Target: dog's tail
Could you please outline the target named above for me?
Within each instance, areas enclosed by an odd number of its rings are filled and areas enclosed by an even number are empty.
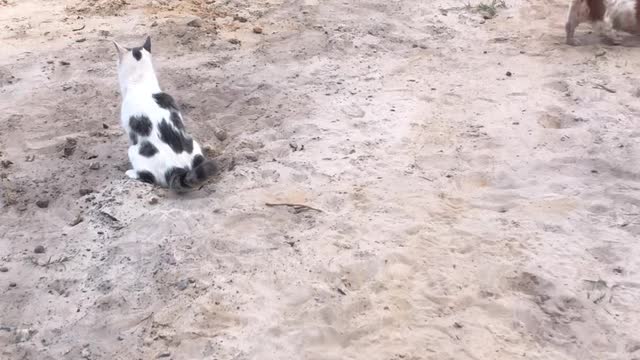
[[[189,170],[182,168],[172,168],[167,175],[167,181],[169,188],[179,193],[186,192],[195,188],[204,183],[209,178],[218,172],[218,168],[217,163],[212,160],[206,161]]]

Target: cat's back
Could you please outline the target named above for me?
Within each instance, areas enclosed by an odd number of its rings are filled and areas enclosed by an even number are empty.
[[[160,107],[154,99],[153,93],[146,91],[131,91],[123,100],[121,110],[121,116],[122,124],[126,129],[131,116],[144,115],[149,118],[150,121],[156,124],[160,122],[171,114],[167,110]]]

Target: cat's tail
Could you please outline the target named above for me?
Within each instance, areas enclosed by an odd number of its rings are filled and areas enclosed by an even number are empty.
[[[178,168],[174,169],[169,175],[167,180],[169,188],[177,192],[186,192],[195,188],[204,183],[209,178],[217,173],[218,173],[218,166],[216,162],[212,160],[208,160],[195,167],[188,171],[184,169]]]

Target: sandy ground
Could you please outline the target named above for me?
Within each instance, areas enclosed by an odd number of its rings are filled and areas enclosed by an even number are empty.
[[[579,30],[580,48],[563,45],[565,0],[507,0],[507,7],[489,20],[455,0],[269,0],[106,1],[102,0],[0,0],[0,359],[382,359],[640,359],[640,148],[639,49],[634,38],[621,47],[601,46],[585,24]],[[119,126],[119,101],[112,38],[130,46],[140,46],[146,34],[152,35],[156,66],[163,89],[176,97],[196,138],[224,161],[225,172],[202,189],[183,198],[125,177],[127,140]],[[307,204],[323,212],[264,206],[268,201]]]

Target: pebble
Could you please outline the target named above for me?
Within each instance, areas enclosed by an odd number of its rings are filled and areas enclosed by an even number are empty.
[[[0,272],[7,272],[10,270],[5,266],[1,266],[0,268]]]
[[[184,279],[182,280],[180,280],[176,285],[177,289],[181,291],[185,290],[188,286],[188,280]]]
[[[171,353],[169,352],[163,352],[165,353],[160,353],[157,357],[157,358],[161,358],[170,357],[171,355]]]
[[[239,39],[233,38],[231,39],[229,39],[228,42],[232,44],[237,45],[241,44],[241,41]]]
[[[199,18],[195,18],[187,23],[187,26],[196,27],[201,27],[202,25],[202,20]]]
[[[39,245],[34,248],[34,253],[39,254],[41,254],[45,252],[45,250],[44,246],[40,245]]]
[[[218,140],[223,141],[227,139],[228,135],[226,131],[224,129],[220,128],[215,128],[214,133],[214,134]]]
[[[49,205],[49,200],[47,199],[41,199],[36,201],[36,206],[38,206],[40,208],[47,208]]]
[[[99,30],[98,34],[101,36],[107,37],[111,35],[111,33],[107,30]]]
[[[79,190],[79,194],[82,196],[84,196],[90,194],[94,192],[94,190],[89,188],[82,188]]]
[[[511,77],[512,75],[513,74],[509,71],[507,71],[506,74],[506,76]]]
[[[158,199],[154,197],[150,199],[149,204],[154,205],[158,203]]]
[[[70,224],[70,226],[75,226],[82,222],[84,220],[82,216],[78,215]]]
[[[93,170],[97,170],[100,169],[100,163],[98,162],[92,162],[91,164],[90,162],[89,169]]]
[[[258,156],[254,152],[248,151],[244,153],[243,152],[243,156],[248,160],[252,162],[254,162],[258,161]]]
[[[246,18],[242,16],[234,16],[234,20],[239,21],[239,22],[244,23],[248,21],[247,18]]]
[[[67,66],[71,65],[70,64],[69,62],[65,61],[60,61],[60,65]]]
[[[9,285],[10,289],[11,288],[17,287],[17,283],[13,282],[10,282]]]
[[[253,28],[253,32],[257,34],[261,34],[263,31],[264,30],[260,27],[257,27],[257,26]]]

